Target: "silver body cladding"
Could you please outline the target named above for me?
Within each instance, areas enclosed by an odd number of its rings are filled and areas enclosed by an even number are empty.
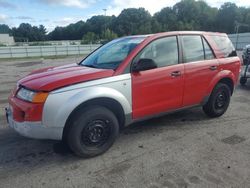
[[[58,135],[55,135],[55,138],[61,139],[62,137],[64,127],[68,118],[73,110],[83,103],[93,99],[104,98],[102,97],[109,98],[115,100],[120,103],[123,109],[126,116],[130,116],[132,112],[131,81],[131,74],[124,74],[122,75],[116,76],[95,80],[69,86],[56,90],[50,93],[45,103],[43,111],[42,120],[42,124],[47,127],[54,128],[58,129]]]

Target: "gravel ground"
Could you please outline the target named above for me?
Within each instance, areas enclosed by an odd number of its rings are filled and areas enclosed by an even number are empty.
[[[10,91],[15,85],[16,81],[34,69],[50,66],[66,64],[80,61],[76,57],[56,60],[46,60],[40,59],[36,60],[0,62],[0,152],[0,187],[18,187],[22,188],[33,187],[103,187],[148,187],[152,188],[165,187],[249,187],[250,183],[250,96],[250,83],[245,87],[237,86],[229,108],[226,114],[220,118],[212,119],[205,116],[200,108],[195,108],[172,114],[159,118],[134,124],[123,130],[112,148],[103,155],[89,159],[81,159],[75,156],[59,143],[54,141],[34,140],[22,137],[6,126],[4,114],[4,108],[7,104],[7,98]]]

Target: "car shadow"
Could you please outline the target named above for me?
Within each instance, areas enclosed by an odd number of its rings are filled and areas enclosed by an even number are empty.
[[[8,128],[0,130],[0,179],[11,175],[12,176],[22,173],[26,173],[39,168],[48,166],[53,165],[62,164],[73,164],[80,160],[84,160],[74,155],[71,151],[66,145],[61,142],[56,141],[40,140],[29,139],[24,137],[20,136],[12,130]],[[194,121],[206,121],[208,118],[202,111],[200,108],[195,108],[191,109],[182,111],[145,121],[143,121],[132,124],[121,131],[121,139],[125,139],[125,142],[129,142],[129,136],[126,135],[135,134],[142,134],[149,131],[162,132],[162,128],[167,129],[175,129],[177,130],[181,128],[186,126],[187,122],[192,122],[192,126]]]
[[[236,86],[236,89],[239,89],[249,91],[250,89],[250,78],[247,83],[243,86],[239,84],[239,85]]]

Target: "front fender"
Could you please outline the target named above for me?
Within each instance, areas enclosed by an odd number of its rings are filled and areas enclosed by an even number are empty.
[[[228,78],[231,79],[235,86],[236,82],[235,84],[236,80],[235,75],[233,74],[234,73],[228,70],[224,70],[219,72],[218,73],[216,76],[214,76],[210,83],[207,91],[207,95],[210,95],[212,92],[217,83],[224,78]]]
[[[123,79],[119,81],[107,83],[100,85],[93,86],[74,89],[61,92],[56,92],[49,95],[44,106],[43,112],[43,116],[42,120],[44,125],[50,127],[64,127],[65,123],[66,123],[67,119],[73,110],[81,104],[92,99],[103,98],[103,97],[108,98],[115,100],[120,103],[123,109],[125,114],[129,114],[132,112],[131,91],[131,80],[128,76],[128,79]]]

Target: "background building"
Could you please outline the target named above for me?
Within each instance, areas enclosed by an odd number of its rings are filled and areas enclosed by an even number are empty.
[[[13,36],[9,36],[9,34],[0,34],[0,46],[1,44],[4,45],[8,45],[6,46],[14,45],[15,44],[14,37]]]

